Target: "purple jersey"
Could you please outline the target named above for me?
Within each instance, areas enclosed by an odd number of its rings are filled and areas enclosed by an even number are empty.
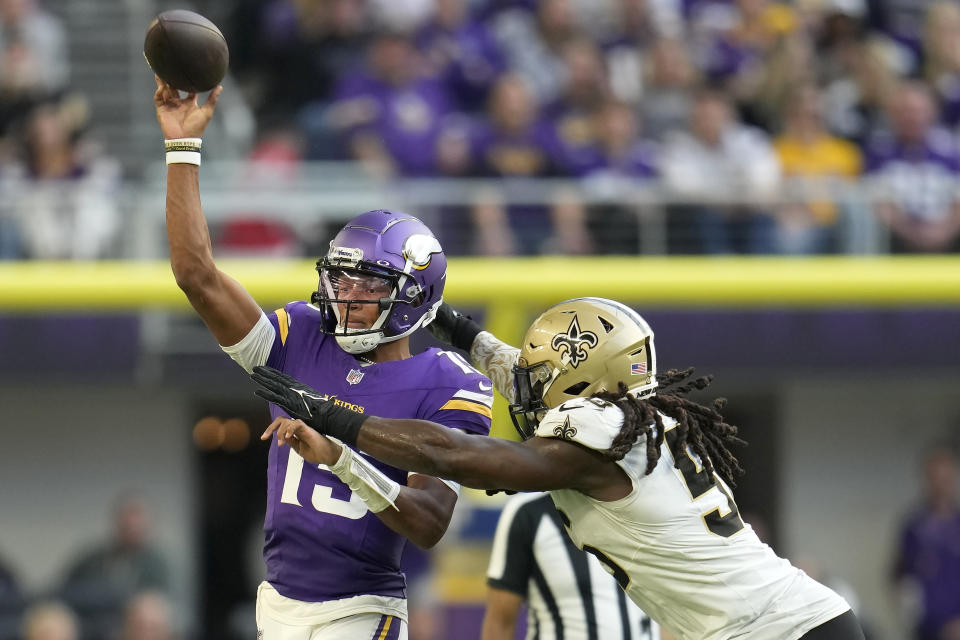
[[[417,37],[418,48],[436,68],[438,74],[461,110],[470,112],[483,108],[490,88],[498,76],[507,67],[503,55],[494,39],[484,24],[467,22],[451,30],[436,24],[430,24],[420,31]]]
[[[960,174],[960,152],[952,136],[944,130],[934,128],[922,143],[910,146],[904,145],[887,132],[879,132],[867,144],[864,155],[866,168],[880,197],[897,205],[911,218],[928,221],[939,221],[946,218],[958,196],[958,178]]]
[[[406,539],[383,524],[348,487],[323,466],[306,463],[289,447],[278,447],[274,438],[269,454],[264,556],[267,581],[283,596],[306,602],[320,602],[367,594],[401,598],[407,597],[400,562]],[[321,312],[304,302],[294,302],[268,316],[278,334],[266,363],[298,379],[355,412],[390,418],[426,419],[473,434],[486,435],[490,429],[492,394],[490,382],[459,355],[432,348],[405,360],[383,362],[367,366],[340,348],[334,339],[320,331]],[[406,486],[408,472],[366,458],[393,480]],[[273,405],[269,406],[273,417],[287,415]]]
[[[615,157],[596,144],[579,150],[570,156],[570,170],[573,175],[579,177],[587,177],[610,176],[621,178],[635,178],[640,179],[651,178],[657,176],[656,163],[657,148],[653,143],[643,140],[638,140],[622,154]]]
[[[937,516],[927,510],[919,510],[908,517],[901,533],[898,566],[899,577],[908,577],[915,580],[922,593],[922,606],[918,622],[919,638],[935,638],[947,623],[960,617],[960,511],[949,517]]]
[[[520,133],[507,133],[489,125],[478,127],[474,132],[472,143],[472,154],[479,173],[483,176],[529,178],[556,175],[559,168],[556,161],[559,151],[559,144],[549,121],[541,120]]]
[[[374,134],[395,161],[402,174],[410,176],[434,174],[436,168],[436,144],[444,120],[452,111],[445,87],[436,79],[429,77],[418,77],[405,86],[393,86],[363,72],[347,75],[336,90],[339,110],[356,120],[346,133],[348,138],[360,133]]]

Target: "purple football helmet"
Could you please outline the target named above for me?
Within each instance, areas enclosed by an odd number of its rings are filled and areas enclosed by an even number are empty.
[[[330,243],[327,255],[317,261],[320,283],[310,300],[325,314],[324,332],[335,336],[341,348],[352,354],[366,353],[382,343],[397,340],[430,323],[441,303],[446,273],[446,258],[439,243],[427,226],[414,216],[390,210],[374,210],[362,214],[349,221]],[[372,304],[377,305],[380,313],[370,328],[351,326],[350,309]]]

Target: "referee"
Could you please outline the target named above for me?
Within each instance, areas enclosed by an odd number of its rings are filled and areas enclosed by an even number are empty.
[[[628,598],[598,560],[577,548],[567,534],[549,495],[544,493],[528,493],[514,496],[506,503],[497,525],[488,572],[488,595],[481,640],[511,640],[515,637],[517,617],[524,602],[528,604],[527,640],[660,640],[661,636],[657,625]]]

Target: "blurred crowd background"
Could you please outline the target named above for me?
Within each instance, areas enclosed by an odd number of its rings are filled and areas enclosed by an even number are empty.
[[[388,206],[421,216],[453,256],[956,253],[960,244],[960,2],[948,0],[208,0],[0,0],[0,261],[163,259],[163,146],[152,108],[153,77],[140,53],[146,25],[161,9],[192,8],[215,20],[230,44],[231,64],[218,112],[204,141],[203,198],[218,257],[305,257],[321,255],[332,230],[360,211]],[[252,638],[252,594],[259,577],[265,456],[255,439],[267,415],[196,319],[145,311],[134,314],[0,316],[3,442],[0,448],[0,640],[152,640]],[[960,638],[960,516],[955,446],[960,436],[956,311],[939,309],[700,312],[657,309],[650,315],[668,366],[712,365],[728,375],[721,388],[752,446],[743,456],[750,478],[736,493],[743,513],[777,550],[850,597],[875,640]],[[459,517],[441,550],[410,556],[412,640],[475,638],[484,567],[500,503],[467,493]],[[59,445],[40,456],[38,442]]]
[[[951,0],[379,0],[209,0],[191,5],[221,25],[231,48],[231,64],[223,103],[204,150],[208,161],[225,160],[209,179],[210,206],[223,250],[294,255],[315,253],[327,230],[319,221],[342,221],[372,191],[385,191],[435,225],[448,252],[455,254],[843,253],[954,252],[960,236],[958,124],[960,120],[960,8]],[[98,0],[4,0],[0,5],[0,186],[0,259],[142,257],[153,250],[136,214],[156,184],[159,143],[149,100],[153,81],[139,54],[145,25],[157,10],[181,4]],[[288,195],[251,201],[236,193],[277,189]],[[319,185],[326,200],[310,198]]]

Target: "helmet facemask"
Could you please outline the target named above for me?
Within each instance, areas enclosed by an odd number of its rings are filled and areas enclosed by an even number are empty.
[[[398,295],[402,287],[418,286],[405,275],[394,270],[359,262],[348,267],[335,264],[328,258],[323,258],[318,263],[317,269],[320,275],[318,290],[312,295],[312,302],[320,307],[328,317],[328,322],[334,326],[327,327],[326,333],[333,335],[342,349],[350,354],[362,354],[370,351],[382,343],[392,341],[402,336],[387,336],[386,327],[395,304],[412,304]],[[378,312],[371,324],[369,321],[371,306],[375,306]],[[420,296],[414,296],[415,303]],[[358,324],[358,316],[363,317]]]
[[[515,402],[509,406],[510,415],[514,425],[523,440],[531,438],[537,426],[548,408],[543,400],[543,396],[556,376],[557,372],[552,370],[547,363],[542,362],[526,367],[522,358],[512,369],[514,377],[514,394]]]
[[[320,272],[320,300],[332,313],[336,323],[333,333],[341,347],[350,353],[363,353],[375,347],[383,338],[382,328],[394,300],[396,291],[396,278],[371,273],[366,270],[345,269],[333,267],[321,267]],[[377,314],[371,324],[370,317],[373,312]]]

